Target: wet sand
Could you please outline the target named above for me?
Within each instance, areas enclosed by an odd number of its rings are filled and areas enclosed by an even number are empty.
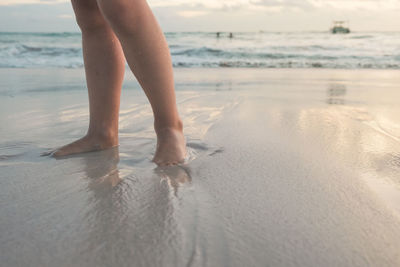
[[[118,148],[60,159],[39,156],[45,151],[72,141],[85,133],[88,120],[87,96],[82,70],[16,69],[0,69],[0,266],[400,266],[400,108],[400,71],[357,70],[175,69],[177,98],[185,129],[190,157],[186,164],[170,168],[159,168],[150,162],[155,145],[150,106],[133,77],[127,76],[123,91],[120,124],[120,144]]]

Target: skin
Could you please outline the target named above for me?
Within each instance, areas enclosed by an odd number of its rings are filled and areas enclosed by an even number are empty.
[[[125,59],[139,82],[150,102],[154,116],[154,126],[157,136],[157,147],[153,161],[159,165],[173,165],[183,161],[186,153],[186,149],[182,123],[177,110],[172,66],[169,48],[162,31],[146,1],[147,0],[71,0],[74,10],[77,22],[81,30],[85,69],[89,98],[90,120],[88,131],[84,137],[55,151],[53,155],[57,157],[61,156],[110,148],[118,145],[118,122],[121,90],[125,69]]]

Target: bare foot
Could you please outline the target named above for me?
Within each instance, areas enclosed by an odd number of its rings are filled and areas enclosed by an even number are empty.
[[[60,157],[75,154],[95,151],[102,150],[113,147],[118,145],[118,137],[102,137],[86,135],[86,136],[62,147],[55,150],[50,154],[55,157]]]
[[[162,128],[164,129],[157,130],[157,146],[155,154],[153,160],[157,165],[164,166],[176,165],[177,164],[183,162],[186,155],[186,145],[185,140],[182,129],[166,128]]]

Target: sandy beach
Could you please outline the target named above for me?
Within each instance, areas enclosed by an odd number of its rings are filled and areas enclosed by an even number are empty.
[[[39,156],[45,152],[84,136],[88,122],[88,103],[83,69],[0,69],[0,266],[299,266],[400,266],[400,72],[396,70],[372,70],[203,68],[175,69],[177,101],[184,124],[189,152],[186,164],[168,168],[159,168],[150,161],[155,148],[152,112],[146,98],[132,75],[127,73],[123,90],[120,117],[120,144],[117,148],[60,159]]]

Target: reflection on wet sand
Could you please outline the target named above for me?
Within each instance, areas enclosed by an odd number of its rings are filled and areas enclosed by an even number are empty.
[[[327,95],[328,95],[327,100],[327,104],[334,105],[344,105],[345,103],[345,97],[347,90],[346,86],[343,84],[331,84],[328,86]]]
[[[84,154],[80,156],[84,161],[86,166],[85,171],[86,175],[90,180],[88,188],[96,191],[98,186],[99,187],[112,189],[124,180],[120,176],[120,172],[118,165],[120,159],[119,152],[119,148],[115,147],[107,150],[91,153]],[[185,165],[180,165],[165,167],[161,167],[159,166],[154,169],[154,173],[160,178],[161,182],[166,181],[169,186],[173,189],[175,194],[180,186],[191,181],[192,180],[189,167],[186,163]]]
[[[85,176],[88,180],[87,188],[89,193],[87,200],[83,227],[87,230],[87,235],[82,236],[81,248],[85,256],[92,255],[87,259],[79,259],[80,262],[90,260],[92,265],[111,266],[161,266],[165,263],[182,265],[186,262],[192,253],[193,245],[187,244],[185,240],[182,224],[188,224],[185,220],[181,218],[180,211],[182,204],[177,199],[178,190],[182,185],[191,181],[190,170],[189,166],[179,166],[167,167],[152,169],[153,164],[149,162],[147,168],[134,168],[134,166],[126,166],[120,162],[120,156],[118,147],[108,150],[85,154],[80,157],[83,164]]]
[[[162,182],[165,181],[168,185],[174,191],[174,195],[177,196],[178,191],[179,187],[186,183],[190,183],[192,180],[188,166],[180,165],[176,165],[178,166],[164,167],[158,167],[155,169],[155,173],[157,173],[162,180]]]
[[[119,147],[115,147],[110,149],[93,153],[84,154],[83,159],[85,162],[85,172],[87,176],[90,180],[88,187],[91,189],[95,190],[96,185],[101,185],[104,187],[108,187],[113,188],[119,184],[122,180],[119,175],[118,165],[119,161]]]
[[[375,103],[364,103],[355,97],[347,97],[350,101],[346,104],[345,98],[348,90],[345,84],[329,84],[327,91],[328,97],[326,101],[329,106],[315,107],[304,107],[294,113],[289,109],[282,107],[269,112],[267,116],[271,117],[272,127],[285,129],[290,125],[297,125],[293,129],[304,142],[312,141],[309,147],[317,145],[329,151],[334,160],[346,165],[359,173],[361,177],[367,177],[367,184],[375,184],[370,188],[383,199],[387,199],[386,195],[391,195],[390,205],[399,211],[400,201],[400,182],[398,175],[400,168],[398,161],[398,156],[400,148],[399,137],[389,133],[391,129],[396,129],[396,124],[390,124],[390,120],[384,120],[385,130],[381,119],[393,116],[390,112],[392,107],[387,105],[384,109],[374,106]],[[379,182],[386,185],[378,187]],[[385,187],[392,190],[384,192]],[[371,183],[371,177],[377,181]],[[352,105],[349,103],[357,103]]]

